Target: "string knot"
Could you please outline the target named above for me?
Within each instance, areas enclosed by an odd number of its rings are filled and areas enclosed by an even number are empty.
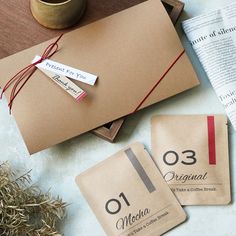
[[[21,90],[37,69],[36,65],[41,63],[45,60],[48,59],[56,53],[58,49],[58,41],[62,38],[63,34],[61,34],[54,43],[51,44],[47,47],[39,60],[27,66],[21,70],[10,79],[5,85],[2,90],[0,97],[1,100],[5,91],[14,83],[10,96],[10,99],[8,104],[9,110],[10,115],[11,113],[13,102],[14,100]]]

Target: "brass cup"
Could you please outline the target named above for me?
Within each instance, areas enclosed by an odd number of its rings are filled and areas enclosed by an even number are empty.
[[[37,21],[42,25],[48,28],[55,29],[64,29],[74,25],[77,23],[83,14],[86,6],[86,0],[30,0],[30,6],[32,14]]]

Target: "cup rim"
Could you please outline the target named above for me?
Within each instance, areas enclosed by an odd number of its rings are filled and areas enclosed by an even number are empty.
[[[66,4],[72,1],[73,0],[65,0],[64,2],[58,3],[52,3],[46,2],[42,0],[37,0],[41,3],[47,5],[54,6],[58,6]]]

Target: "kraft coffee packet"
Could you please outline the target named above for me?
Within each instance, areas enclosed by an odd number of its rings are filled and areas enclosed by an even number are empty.
[[[135,143],[126,148],[85,172],[77,177],[76,181],[82,193],[88,202],[107,235],[112,236],[147,236],[155,236],[163,234],[186,220],[186,215],[176,198],[162,177],[160,172],[143,145],[139,143]]]
[[[154,160],[162,173],[164,178],[182,205],[224,205],[229,204],[231,200],[230,187],[229,155],[228,148],[228,142],[227,121],[226,116],[222,115],[207,116],[205,115],[191,115],[169,116],[156,116],[152,118],[152,151],[154,156]]]

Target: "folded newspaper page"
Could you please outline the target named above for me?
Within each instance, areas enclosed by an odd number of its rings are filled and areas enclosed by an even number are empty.
[[[219,99],[223,105],[234,128],[236,131],[236,3],[234,3],[221,9],[210,12],[188,20],[184,21],[182,25],[185,32],[189,40],[208,76],[213,87],[214,88]]]

